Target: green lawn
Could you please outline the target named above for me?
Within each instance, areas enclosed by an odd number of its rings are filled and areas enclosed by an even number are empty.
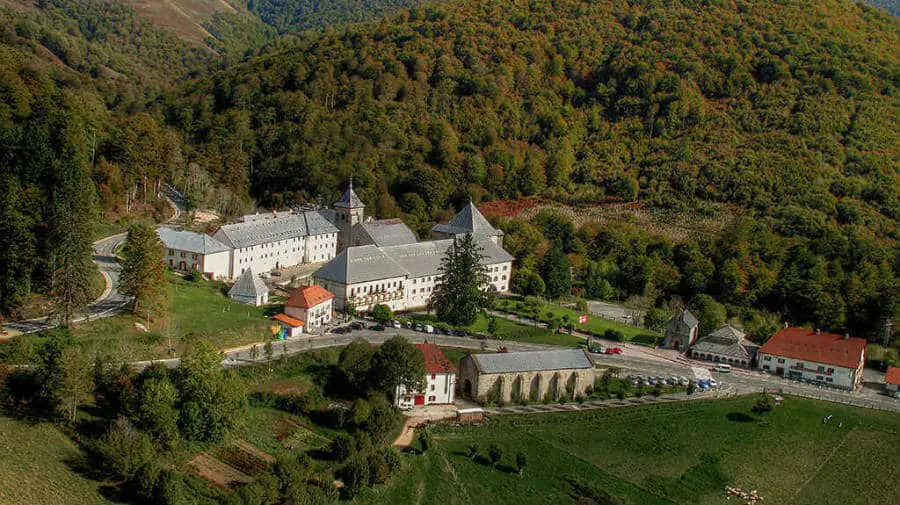
[[[597,503],[596,497],[607,492],[624,504],[688,503],[725,504],[724,487],[729,485],[759,492],[769,504],[830,504],[900,503],[899,470],[895,460],[900,451],[900,415],[790,397],[769,414],[757,415],[750,412],[755,396],[724,400],[688,402],[582,412],[496,417],[482,426],[439,426],[434,429],[436,448],[423,456],[410,456],[404,475],[357,498],[359,503],[395,503],[448,504],[458,503],[529,504]],[[495,470],[484,459],[489,444],[498,443],[504,454]],[[516,451],[527,455],[528,465],[522,478],[512,470]],[[481,456],[476,462],[466,456],[468,445],[478,442]],[[835,416],[825,425],[821,420],[828,414]]]
[[[170,298],[167,316],[153,324],[146,333],[135,328],[135,322],[143,321],[129,314],[125,314],[75,325],[73,331],[77,344],[91,352],[116,354],[130,360],[135,360],[170,357],[179,353],[183,336],[190,334],[209,339],[217,346],[223,349],[265,340],[271,322],[267,316],[281,309],[275,306],[255,307],[233,302],[222,292],[221,284],[208,282],[194,283],[170,275]],[[46,339],[40,334],[21,336],[38,346]]]
[[[553,318],[560,318],[567,315],[575,325],[576,330],[602,337],[607,330],[619,331],[624,335],[625,340],[640,344],[655,345],[656,340],[663,338],[660,334],[646,329],[634,327],[608,320],[589,314],[588,322],[584,325],[578,324],[578,317],[585,313],[573,309],[549,303],[545,303],[540,306],[539,313],[539,320],[546,322]],[[496,310],[528,317],[532,316],[526,309],[528,304],[514,298],[502,298],[497,300],[495,306]]]
[[[550,331],[543,325],[531,325],[508,320],[501,317],[496,317],[497,327],[497,339],[521,342],[564,346],[579,347],[584,345],[585,339],[576,336]],[[488,334],[489,317],[479,313],[475,322],[464,329],[472,333]],[[409,317],[418,321],[433,323],[438,322],[437,317],[433,315],[414,314]]]
[[[0,416],[0,473],[0,504],[47,504],[70,503],[98,504],[111,503],[98,491],[102,484],[85,478],[75,469],[89,467],[83,461],[84,455],[76,445],[50,423],[33,424]]]

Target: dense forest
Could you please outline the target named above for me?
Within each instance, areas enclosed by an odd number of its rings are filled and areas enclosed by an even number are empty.
[[[153,203],[155,186],[165,179],[187,190],[194,201],[232,215],[258,204],[278,207],[322,196],[332,202],[352,174],[372,214],[403,217],[422,232],[471,194],[477,201],[538,197],[573,206],[635,201],[674,213],[712,213],[727,203],[730,223],[725,233],[681,244],[634,227],[563,226],[555,216],[502,222],[523,272],[540,271],[544,252],[558,246],[576,268],[576,289],[600,298],[639,298],[648,305],[722,303],[730,315],[774,321],[779,317],[872,335],[896,309],[898,170],[897,88],[900,80],[898,20],[870,7],[840,0],[723,1],[463,1],[417,5],[385,20],[277,37],[242,18],[219,15],[206,28],[218,38],[206,48],[191,45],[137,17],[129,8],[99,0],[76,2],[51,0],[30,11],[0,10],[0,134],[11,149],[4,153],[5,182],[42,201],[53,189],[50,166],[77,153],[78,168],[91,179],[101,215],[107,220]],[[281,32],[310,21],[325,6],[258,1],[246,5]],[[40,251],[48,220],[44,207],[24,208],[9,197],[0,207],[22,215],[13,220]],[[40,260],[9,253],[13,246],[0,245],[4,272],[15,272],[25,293]]]

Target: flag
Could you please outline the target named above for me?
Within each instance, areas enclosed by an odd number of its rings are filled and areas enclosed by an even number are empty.
[[[588,315],[580,315],[579,318],[579,324],[586,324],[588,321]]]

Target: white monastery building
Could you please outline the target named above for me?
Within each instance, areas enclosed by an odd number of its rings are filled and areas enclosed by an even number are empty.
[[[335,295],[335,310],[344,310],[349,303],[357,310],[371,310],[375,305],[382,304],[399,311],[427,306],[435,287],[440,281],[439,267],[447,250],[459,235],[472,234],[482,249],[483,261],[490,279],[487,288],[499,292],[508,292],[513,258],[502,247],[502,232],[492,227],[471,201],[451,220],[452,226],[445,225],[439,233],[432,234],[439,239],[418,242],[412,230],[398,220],[365,220],[362,203],[353,190],[352,183],[339,202],[335,204],[335,223],[341,230],[339,235],[349,247],[342,248],[337,256],[313,274],[316,283]]]
[[[866,340],[862,338],[853,338],[848,335],[843,336],[800,327],[785,327],[770,337],[757,353],[758,366],[762,369],[774,374],[791,378],[809,380],[822,384],[850,390],[854,389],[861,383],[865,360]]]
[[[230,252],[229,247],[210,236],[200,233],[173,229],[166,227],[158,227],[157,233],[164,245],[165,249],[164,263],[173,270],[184,272],[193,270],[198,271],[212,278],[226,278],[229,272]]]
[[[425,364],[425,391],[407,391],[403,385],[398,386],[395,396],[397,407],[404,408],[436,404],[452,404],[455,398],[456,376],[456,368],[443,353],[437,345],[426,341],[415,346],[423,353]]]

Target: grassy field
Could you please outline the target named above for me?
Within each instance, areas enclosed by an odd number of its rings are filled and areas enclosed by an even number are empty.
[[[521,342],[576,347],[584,346],[585,340],[581,337],[550,331],[543,325],[534,326],[496,317],[497,329],[497,339]],[[488,334],[489,317],[480,313],[473,324],[463,329],[471,333],[479,333]],[[414,314],[409,318],[425,323],[433,323],[438,322],[437,316],[432,315]]]
[[[98,491],[102,484],[85,478],[74,469],[82,466],[84,455],[74,443],[50,424],[44,423],[34,425],[6,417],[0,416],[0,473],[0,504],[32,504],[83,503],[98,504],[111,503]]]
[[[169,306],[167,316],[150,327],[148,333],[135,329],[135,322],[143,321],[128,314],[77,324],[72,330],[78,345],[91,352],[120,355],[129,360],[164,358],[179,354],[183,337],[190,334],[209,339],[217,346],[223,349],[264,340],[271,324],[267,317],[281,307],[255,307],[233,302],[221,291],[220,284],[207,282],[195,283],[189,282],[171,275]],[[46,339],[40,334],[22,336],[38,346]]]
[[[566,316],[574,323],[576,330],[601,336],[608,330],[620,331],[624,336],[625,340],[640,344],[655,345],[656,341],[662,338],[660,334],[646,329],[630,326],[601,318],[594,315],[589,315],[588,321],[585,325],[578,324],[578,317],[585,313],[569,308],[544,302],[539,309],[539,320],[545,322],[551,319]],[[526,309],[527,305],[522,301],[511,298],[497,299],[495,306],[496,310],[528,317],[533,317]]]
[[[756,397],[741,397],[727,400],[689,402],[583,412],[496,417],[485,425],[455,427],[447,425],[434,428],[435,449],[407,465],[405,475],[386,486],[367,491],[357,503],[417,503],[426,504],[481,503],[526,505],[548,503],[604,503],[598,498],[606,493],[622,504],[688,503],[725,504],[724,487],[729,485],[760,492],[767,504],[832,504],[900,503],[896,457],[900,452],[900,418],[895,414],[791,397],[769,414],[756,415],[750,409]],[[485,458],[489,444],[497,443],[504,453],[498,468],[492,468]],[[525,453],[528,463],[523,477],[513,471],[515,452]],[[466,454],[470,443],[480,444],[480,457],[472,461]],[[835,416],[823,425],[825,415]]]

